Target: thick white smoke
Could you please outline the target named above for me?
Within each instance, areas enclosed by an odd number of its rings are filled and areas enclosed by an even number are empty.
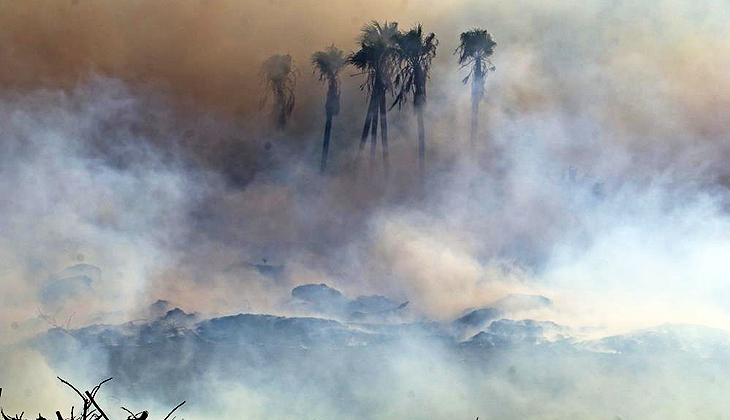
[[[609,341],[582,341],[664,324],[695,324],[730,329],[728,181],[726,115],[729,7],[721,2],[478,2],[436,5],[421,0],[382,5],[271,2],[253,5],[228,1],[165,3],[112,1],[100,4],[81,1],[60,8],[70,16],[65,22],[34,6],[5,6],[8,16],[38,16],[36,36],[25,38],[26,27],[9,22],[0,33],[13,47],[0,58],[16,66],[2,75],[0,166],[0,335],[0,356],[3,406],[22,409],[33,401],[54,411],[64,395],[50,377],[41,395],[26,393],[28,378],[61,372],[79,374],[81,383],[93,384],[95,372],[130,367],[114,392],[155,406],[171,396],[191,399],[190,413],[203,418],[215,406],[222,417],[403,418],[470,417],[481,413],[500,418],[709,418],[723,411],[725,339],[687,329],[644,330]],[[353,48],[362,10],[407,26],[418,20],[442,39],[428,89],[426,178],[419,188],[412,109],[389,112],[393,172],[386,180],[378,160],[371,168],[367,152],[357,171],[352,168],[366,103],[349,69],[343,77],[343,107],[334,127],[330,174],[317,174],[324,92],[307,70],[307,55],[335,40],[344,49]],[[232,348],[200,333],[164,350],[164,362],[135,347],[91,346],[68,360],[29,351],[23,342],[53,326],[74,328],[155,318],[150,304],[160,299],[204,318],[245,312],[337,318],[348,331],[314,320],[284,320],[283,333]],[[287,132],[272,133],[256,106],[255,69],[269,53],[290,51],[301,69],[298,104]],[[452,55],[459,31],[482,25],[495,33],[498,44],[482,110],[480,143],[468,146],[469,91]],[[377,326],[349,318],[343,309],[360,295],[385,295],[376,302],[410,303]],[[295,301],[291,288],[321,282],[340,290],[337,312]],[[554,322],[458,326],[453,319],[497,300],[500,317]],[[491,353],[507,335],[537,346]],[[172,371],[177,373],[147,399],[142,389]],[[64,45],[77,47],[66,61],[56,57]],[[142,31],[129,31],[131,16],[141,16]],[[190,329],[194,323],[183,317],[169,322]],[[226,370],[227,360],[254,362]],[[134,321],[120,330],[138,337]],[[314,337],[296,335],[316,324]],[[542,334],[570,339],[541,342]],[[197,24],[180,28],[176,16]],[[668,341],[682,352],[664,351]],[[204,32],[191,39],[189,27]],[[333,28],[320,28],[329,15]]]

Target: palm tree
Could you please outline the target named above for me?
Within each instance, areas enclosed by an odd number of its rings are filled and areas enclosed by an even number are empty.
[[[315,73],[319,73],[319,82],[328,82],[328,87],[327,98],[325,107],[326,115],[326,120],[323,143],[321,164],[320,168],[321,172],[325,172],[333,116],[338,115],[340,106],[340,84],[339,71],[343,68],[346,63],[346,57],[342,51],[333,45],[322,51],[317,51],[312,55],[311,60]]]
[[[295,103],[294,89],[296,84],[296,78],[298,72],[293,63],[291,56],[287,55],[271,55],[262,65],[260,71],[261,80],[264,86],[264,93],[261,99],[260,106],[263,107],[267,102],[270,95],[273,95],[272,112],[275,124],[278,129],[283,129],[287,121],[293,110]]]
[[[454,53],[458,55],[458,63],[463,67],[471,66],[470,73],[462,81],[465,85],[468,81],[470,76],[472,76],[472,95],[471,93],[472,105],[470,140],[472,147],[475,143],[476,136],[478,125],[478,112],[479,102],[484,98],[484,83],[487,72],[496,70],[489,59],[493,53],[496,43],[491,35],[487,30],[476,28],[462,33],[460,36],[460,42]]]
[[[348,63],[353,65],[366,75],[366,81],[361,85],[361,89],[367,88],[370,98],[369,104],[358,153],[358,160],[367,140],[368,132],[370,132],[372,141],[371,146],[371,162],[374,162],[377,139],[377,129],[378,119],[380,120],[384,167],[387,176],[389,169],[389,158],[388,154],[386,92],[392,88],[391,83],[392,74],[394,69],[394,58],[393,37],[398,31],[396,22],[386,22],[382,25],[374,21],[363,27],[359,40],[361,49],[353,53],[348,58]]]
[[[423,176],[425,161],[425,134],[423,116],[423,112],[426,102],[426,83],[428,79],[432,60],[435,56],[438,42],[434,33],[424,36],[421,23],[404,33],[398,33],[394,36],[395,50],[399,63],[398,71],[394,82],[398,93],[393,104],[400,107],[410,93],[413,97],[413,105],[417,116],[418,128],[418,147],[419,165],[421,176]]]

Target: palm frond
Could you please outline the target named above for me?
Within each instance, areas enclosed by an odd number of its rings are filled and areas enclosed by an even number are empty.
[[[398,31],[397,22],[384,22],[383,24],[373,21],[362,28],[359,38],[360,49],[350,54],[347,58],[347,63],[353,66],[367,76],[364,85],[371,94],[375,90],[375,83],[381,83],[383,89],[387,90],[391,89],[391,81],[395,67],[394,47],[393,40]]]
[[[459,64],[467,64],[478,58],[483,59],[487,59],[493,54],[496,43],[492,35],[485,29],[475,28],[462,33],[461,32],[459,45],[454,52],[458,57]]]
[[[344,53],[333,45],[332,45],[322,51],[316,51],[311,57],[311,62],[313,66],[314,72],[319,74],[319,81],[337,79],[339,72],[347,63],[347,58]]]
[[[395,86],[398,92],[393,106],[398,105],[400,107],[408,95],[412,94],[416,105],[425,103],[425,94],[426,82],[429,77],[432,60],[435,56],[438,43],[435,33],[430,33],[424,37],[423,29],[421,23],[417,25],[405,32],[397,32],[393,38],[395,54],[398,65],[397,76],[395,82]]]
[[[281,115],[281,125],[285,124],[286,120],[292,113],[295,103],[295,92],[296,81],[299,71],[295,66],[291,56],[287,55],[271,55],[262,65],[259,72],[262,82],[264,90],[260,101],[260,107],[265,106],[269,99],[273,96],[273,113],[276,115]]]

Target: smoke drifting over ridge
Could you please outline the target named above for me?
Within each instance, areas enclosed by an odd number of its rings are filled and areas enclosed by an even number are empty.
[[[213,2],[78,2],[52,4],[12,2],[5,4],[3,35],[9,46],[3,54],[6,113],[10,115],[6,159],[39,177],[36,166],[49,167],[31,146],[28,165],[16,150],[34,143],[38,149],[62,148],[50,156],[62,169],[68,159],[81,166],[81,176],[90,177],[89,162],[119,178],[135,177],[139,186],[159,191],[155,174],[161,169],[170,178],[173,198],[156,209],[134,189],[126,200],[138,202],[130,229],[120,233],[172,242],[157,247],[156,275],[167,281],[154,282],[140,273],[135,293],[152,287],[162,295],[177,284],[206,283],[218,275],[229,286],[219,268],[194,268],[223,257],[223,266],[274,258],[302,278],[293,283],[346,281],[352,288],[383,288],[402,297],[434,287],[426,296],[453,301],[439,286],[456,281],[469,306],[484,303],[504,292],[474,294],[485,269],[497,278],[514,278],[522,292],[545,284],[531,277],[548,265],[550,254],[566,235],[570,218],[588,246],[596,233],[587,224],[605,218],[602,231],[618,220],[633,223],[633,218],[673,217],[671,212],[717,212],[714,222],[723,223],[727,147],[722,130],[727,79],[722,74],[725,6],[714,2],[688,4],[665,2],[650,7],[636,3],[594,4],[578,9],[565,2],[505,5],[469,2],[439,6],[410,2],[389,5]],[[365,106],[355,80],[344,75],[344,110],[334,143],[338,175],[328,179],[311,178],[319,134],[322,92],[307,69],[309,52],[331,42],[349,49],[363,19],[342,19],[361,15],[364,9],[407,25],[418,19],[442,38],[429,92],[429,166],[432,176],[428,201],[412,205],[412,130],[409,109],[391,113],[397,174],[385,192],[383,181],[352,180],[348,164]],[[490,28],[498,38],[497,71],[488,80],[484,158],[477,167],[461,163],[468,94],[450,54],[459,30],[478,24]],[[272,51],[291,52],[302,71],[293,126],[285,139],[274,139],[259,123],[265,113],[256,109],[258,64]],[[406,277],[419,277],[398,252],[406,250],[417,262],[430,252],[453,261],[454,268],[440,262],[427,271],[436,278],[401,288],[398,281],[375,278],[399,266]],[[95,231],[106,217],[126,217],[131,213],[89,194],[94,213],[90,227]],[[46,268],[37,283],[64,267],[57,259],[74,257],[51,251],[32,257]],[[6,177],[7,187],[34,194],[26,179]],[[606,196],[613,213],[608,216],[606,204],[590,208],[592,197]],[[315,24],[330,15],[339,16],[330,27]],[[69,129],[59,129],[54,113],[68,120]],[[649,206],[631,210],[636,197],[646,199]],[[45,130],[61,131],[59,140],[49,141]],[[60,169],[39,181],[57,183]],[[180,273],[181,260],[191,261],[188,273]],[[24,274],[13,275],[18,284],[29,284]],[[508,273],[493,257],[509,260]],[[476,197],[464,210],[459,208],[465,197]],[[262,146],[270,139],[276,143],[271,153]],[[32,203],[44,203],[50,198],[33,196]],[[62,240],[79,242],[71,232]],[[28,260],[22,252],[10,261]],[[247,188],[225,186],[233,180]],[[402,247],[405,237],[415,246]],[[451,241],[456,249],[442,252]],[[181,245],[191,238],[197,246]],[[324,208],[333,217],[320,217]]]
[[[243,312],[333,317],[291,305],[293,286],[324,282],[351,297],[375,294],[410,303],[401,320],[448,321],[513,293],[549,296],[553,305],[516,312],[513,316],[555,321],[593,337],[666,323],[694,323],[730,329],[727,252],[729,248],[727,119],[730,82],[727,75],[729,6],[719,1],[684,2],[473,2],[155,1],[80,1],[6,2],[0,5],[0,84],[0,118],[4,123],[0,162],[0,258],[0,343],[15,343],[49,327],[39,312],[61,326],[81,327],[94,323],[119,323],[143,317],[149,304],[160,298],[205,317]],[[332,43],[349,51],[362,24],[370,19],[395,20],[404,28],[420,21],[441,40],[429,86],[427,115],[428,169],[424,195],[417,191],[414,121],[410,107],[390,112],[393,172],[389,181],[363,163],[355,174],[352,165],[366,104],[353,70],[344,70],[342,114],[335,120],[332,173],[317,175],[325,90],[310,72],[308,55]],[[374,381],[382,385],[410,377],[422,387],[409,402],[435,411],[440,400],[475,401],[481,390],[519,407],[521,380],[508,369],[531,358],[529,353],[493,362],[499,376],[469,388],[471,376],[450,359],[451,352],[414,339],[388,347],[390,370]],[[496,35],[495,72],[488,76],[480,145],[472,152],[467,147],[469,92],[452,54],[460,30],[483,25]],[[271,53],[291,53],[300,69],[297,107],[285,134],[271,132],[265,110],[257,109],[259,64]],[[580,376],[568,361],[554,369],[579,381],[564,395],[547,385],[529,396],[536,405],[552,398],[595,398],[574,389],[600,389],[616,378]],[[384,415],[365,402],[380,398],[400,416],[413,406],[396,404],[382,387],[375,393],[339,377],[345,401],[361,404],[351,417]],[[266,375],[242,385],[253,418],[270,415],[275,387],[256,389]],[[328,418],[342,407],[324,398],[330,388],[316,387],[299,398],[284,385],[297,410],[306,411],[307,397],[323,401],[315,413]],[[437,414],[467,416],[486,407],[476,401],[468,406],[447,405]],[[1,360],[31,360],[19,366],[40,366],[35,354],[4,350]],[[11,366],[1,376],[20,379],[27,371]],[[705,389],[701,378],[687,385],[695,396]],[[336,365],[346,373],[349,358],[340,355]],[[677,372],[666,384],[679,387],[683,377]],[[36,396],[11,400],[22,407]],[[633,395],[630,406],[648,411]],[[654,377],[648,373],[637,382],[647,385]],[[584,370],[603,372],[589,361]],[[436,386],[446,378],[453,388]]]

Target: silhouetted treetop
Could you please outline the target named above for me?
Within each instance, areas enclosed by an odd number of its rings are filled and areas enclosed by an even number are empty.
[[[315,52],[311,58],[311,62],[314,68],[315,73],[317,73],[320,82],[329,81],[337,78],[340,70],[346,65],[347,59],[343,51],[332,45],[323,50]]]
[[[395,53],[399,64],[394,83],[397,89],[398,93],[392,106],[401,106],[410,92],[414,94],[414,105],[418,106],[425,102],[425,87],[426,81],[429,77],[432,60],[435,56],[438,42],[434,32],[424,36],[422,25],[419,24],[405,32],[397,32],[393,38]]]
[[[394,47],[393,38],[398,32],[398,26],[397,22],[387,22],[381,23],[374,21],[362,27],[361,34],[358,39],[360,43],[360,49],[351,54],[348,58],[347,62],[366,74],[367,78],[365,83],[361,85],[361,89],[367,88],[372,91],[376,82],[381,83],[387,88],[389,87],[394,58]]]
[[[492,35],[487,30],[475,28],[464,32],[460,36],[459,44],[454,53],[458,55],[458,63],[465,66],[470,64],[476,59],[486,60],[493,54],[496,44]]]
[[[294,65],[291,55],[271,55],[262,65],[259,73],[264,88],[264,92],[259,106],[264,106],[272,93],[274,98],[273,111],[277,126],[281,129],[286,124],[286,120],[292,113],[295,103],[294,89],[296,84],[296,77],[298,72]]]

